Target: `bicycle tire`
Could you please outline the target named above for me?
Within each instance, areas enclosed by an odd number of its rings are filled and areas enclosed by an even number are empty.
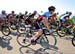
[[[17,41],[19,45],[23,47],[27,47],[31,45],[30,43],[26,45],[26,44],[22,42],[20,40],[22,39],[19,37],[26,38],[26,36],[22,36],[22,34],[26,35],[23,33],[20,34],[17,36]],[[25,39],[21,40],[23,41]],[[20,38],[20,39],[19,40],[19,38]]]
[[[24,25],[21,25],[17,27],[17,29],[18,27],[17,32],[21,34],[22,33],[24,33],[26,29]]]
[[[47,43],[51,45],[53,45],[55,46],[57,44],[57,40],[55,36],[48,35],[44,35],[43,38],[43,40]],[[54,39],[53,44],[51,43],[53,42],[50,43],[51,40],[50,39],[49,37],[52,37]],[[42,41],[39,42],[42,43]]]
[[[16,25],[14,25],[15,27],[14,29],[11,24],[10,27],[12,30],[16,30]]]
[[[56,30],[58,35],[59,35],[59,37],[65,37],[66,34],[66,28],[64,27],[59,28]],[[61,32],[63,32],[62,34]],[[62,29],[64,29],[62,30]],[[63,31],[63,30],[65,30]],[[60,32],[60,33],[59,33]],[[61,34],[60,33],[61,33]],[[63,34],[63,35],[62,35]]]
[[[2,26],[1,31],[3,35],[8,36],[11,32],[8,26]],[[4,30],[5,30],[8,29],[8,33],[6,34],[5,35]]]
[[[72,45],[75,46],[74,40],[75,42],[75,35],[72,39]]]

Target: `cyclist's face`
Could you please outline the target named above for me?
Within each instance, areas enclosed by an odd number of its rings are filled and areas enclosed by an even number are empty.
[[[31,23],[29,24],[33,24],[34,20],[34,18],[30,18]]]
[[[66,17],[66,21],[69,21],[69,17]]]
[[[56,11],[53,10],[49,12],[51,13],[52,14]]]
[[[16,12],[12,11],[12,15],[13,14]]]

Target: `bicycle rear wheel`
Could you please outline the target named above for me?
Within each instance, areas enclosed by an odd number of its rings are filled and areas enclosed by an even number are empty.
[[[30,43],[28,39],[28,38],[25,33],[22,33],[17,36],[17,41],[20,46],[26,47],[30,45]]]
[[[2,26],[1,31],[3,35],[8,36],[10,34],[10,30],[8,26]]]
[[[11,23],[10,26],[10,27],[12,30],[16,30],[17,28],[15,23]]]
[[[64,37],[66,34],[66,29],[68,29],[64,27],[60,27],[57,29],[57,33],[60,37]]]
[[[75,35],[72,39],[72,45],[75,46]]]
[[[18,26],[17,32],[22,33],[24,33],[26,29],[24,25],[19,25],[21,26]]]

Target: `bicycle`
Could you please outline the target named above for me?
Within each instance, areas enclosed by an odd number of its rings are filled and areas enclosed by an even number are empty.
[[[24,47],[30,46],[31,44],[28,39],[32,36],[29,34],[35,34],[34,29],[33,31],[30,27],[30,30],[25,32],[26,33],[22,33],[17,36],[17,40],[18,44]],[[40,37],[36,40],[37,44],[41,43],[43,42],[41,41],[44,41],[52,45],[56,45],[57,41],[56,37],[50,34],[50,32],[47,36],[45,33],[45,29],[42,29],[43,32],[41,37]],[[51,36],[50,37],[50,35],[51,35]],[[39,42],[40,43],[38,43],[38,42]]]
[[[1,31],[3,35],[8,36],[10,33],[10,31],[8,23],[8,19],[4,18],[2,23],[1,26]]]
[[[59,25],[57,29],[57,34],[61,37],[65,37],[66,34],[73,35],[74,35],[74,32],[73,31],[75,30],[71,29],[71,26],[65,26],[62,24],[63,25]]]
[[[66,34],[67,28],[65,26],[61,25],[59,25],[56,29],[56,31],[59,36],[60,37],[64,37]]]
[[[24,33],[25,27],[25,23],[20,21],[20,18],[16,19],[15,20],[15,21],[10,22],[10,28],[13,30],[17,30],[18,33]],[[18,22],[15,22],[16,21]]]
[[[75,30],[73,33],[72,44],[74,47],[75,45]]]

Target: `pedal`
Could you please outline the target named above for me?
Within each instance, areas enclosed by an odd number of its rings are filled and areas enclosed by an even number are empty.
[[[23,43],[25,43],[25,39],[23,39]]]
[[[31,35],[27,35],[27,38],[31,38],[33,36]]]
[[[36,45],[37,42],[35,40],[31,40],[31,44],[34,45]]]
[[[24,29],[20,29],[22,31],[26,31]]]

